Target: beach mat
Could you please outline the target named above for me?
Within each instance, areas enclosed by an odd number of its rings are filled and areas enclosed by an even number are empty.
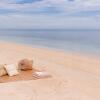
[[[21,71],[20,70],[19,75],[10,77],[8,75],[0,77],[0,83],[5,83],[10,82],[21,81],[30,80],[34,80],[44,78],[49,78],[47,77],[39,77],[41,78],[37,77],[34,77],[33,75],[33,71],[31,70],[27,70],[29,71]]]

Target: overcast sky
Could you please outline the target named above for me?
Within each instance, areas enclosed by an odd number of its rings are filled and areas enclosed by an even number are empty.
[[[100,29],[100,0],[0,0],[0,29],[5,28],[24,29],[58,29],[56,28],[65,29]]]

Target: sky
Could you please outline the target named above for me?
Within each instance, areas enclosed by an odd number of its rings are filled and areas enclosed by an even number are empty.
[[[100,0],[0,0],[0,29],[100,29]]]

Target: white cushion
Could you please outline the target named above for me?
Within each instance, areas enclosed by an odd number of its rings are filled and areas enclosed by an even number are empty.
[[[5,68],[9,76],[19,75],[17,74],[19,74],[16,68],[16,65],[12,64],[8,65],[5,65]]]
[[[38,71],[33,73],[33,77],[38,78],[42,78],[51,77],[51,76],[48,72],[42,71]]]

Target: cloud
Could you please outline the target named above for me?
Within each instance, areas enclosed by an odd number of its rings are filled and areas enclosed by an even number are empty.
[[[0,0],[0,22],[4,24],[0,25],[1,28],[5,27],[12,28],[49,28],[95,28],[95,29],[99,28],[100,24],[100,0]],[[6,24],[5,22],[6,19]]]
[[[16,0],[17,1],[15,3],[19,4],[23,4],[36,2],[43,1],[41,0]]]
[[[0,2],[5,3],[20,3],[18,4],[30,3],[41,1],[43,0],[0,0]]]
[[[59,13],[63,14],[62,13],[66,15],[74,15],[75,13],[75,16],[79,14],[78,13],[82,14],[81,13],[86,11],[87,13],[87,11],[94,12],[95,15],[95,11],[99,11],[100,9],[100,0],[8,0],[10,1],[6,0],[1,0],[0,3],[0,8],[5,9],[13,10],[13,11],[15,10],[15,13],[19,13],[17,12],[21,13],[23,12],[37,14],[35,13],[45,14],[43,13],[53,14],[51,13],[56,14],[54,13],[59,14],[57,13],[61,14]],[[13,13],[14,13],[14,12],[10,12]]]
[[[80,18],[82,17],[67,17],[67,18],[64,16],[60,17],[62,16],[55,16],[39,15],[40,16],[34,15],[25,15],[21,14],[23,15],[19,14],[20,15],[15,14],[14,15],[10,15],[4,16],[6,15],[0,15],[0,23],[2,23],[2,25],[0,25],[0,28],[9,28],[13,29],[11,28],[17,29],[15,28],[20,29],[100,29],[100,20],[99,18],[95,20],[96,19],[91,17],[91,18],[86,17]]]

